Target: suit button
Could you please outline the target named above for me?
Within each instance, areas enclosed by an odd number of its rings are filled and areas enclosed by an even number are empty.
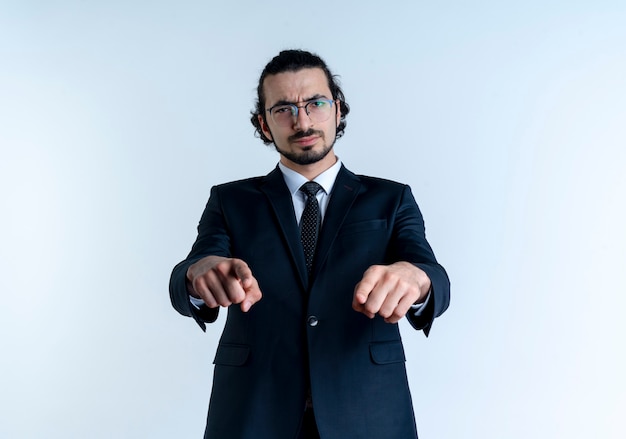
[[[309,316],[307,320],[308,325],[312,327],[313,327],[317,326],[319,322],[317,317],[315,316]]]

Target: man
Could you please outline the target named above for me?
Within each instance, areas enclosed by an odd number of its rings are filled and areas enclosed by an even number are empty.
[[[267,175],[214,187],[198,227],[198,236],[188,257],[174,268],[170,283],[171,302],[181,314],[193,317],[203,329],[217,318],[220,306],[228,308],[227,321],[216,352],[214,378],[205,439],[293,439],[315,437],[326,439],[386,438],[417,438],[417,434],[404,363],[405,357],[397,323],[405,315],[413,327],[428,334],[434,319],[445,311],[449,302],[449,280],[426,241],[422,217],[408,186],[382,179],[355,175],[345,168],[333,151],[335,140],[343,134],[349,109],[343,94],[323,60],[307,51],[285,50],[269,62],[259,79],[257,108],[251,119],[264,143],[273,144],[280,155],[279,165]]]

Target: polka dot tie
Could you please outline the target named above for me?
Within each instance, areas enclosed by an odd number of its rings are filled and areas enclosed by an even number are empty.
[[[301,186],[299,190],[303,192],[307,197],[301,219],[300,223],[301,235],[301,240],[304,251],[306,264],[309,274],[311,273],[321,219],[318,202],[316,196],[317,192],[322,188],[318,183],[311,181]]]

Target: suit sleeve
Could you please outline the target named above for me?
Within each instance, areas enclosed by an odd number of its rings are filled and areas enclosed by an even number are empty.
[[[410,323],[416,330],[423,330],[428,337],[434,319],[442,314],[448,308],[450,299],[450,282],[446,271],[438,262],[431,247],[426,239],[423,217],[409,187],[405,186],[395,219],[393,237],[390,251],[392,262],[403,261],[411,262],[422,270],[429,276],[432,285],[431,296],[424,310],[417,317],[410,312],[406,315]]]
[[[218,317],[219,308],[211,308],[204,306],[198,308],[190,303],[186,275],[189,266],[201,259],[210,255],[230,257],[230,239],[226,222],[221,206],[219,188],[213,186],[209,200],[202,215],[198,228],[198,235],[187,258],[176,265],[171,274],[169,287],[172,306],[181,314],[193,318],[203,330],[206,330],[206,323],[213,323]]]

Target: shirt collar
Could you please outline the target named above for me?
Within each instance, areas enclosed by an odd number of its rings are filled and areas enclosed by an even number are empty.
[[[296,194],[301,186],[305,183],[309,181],[307,178],[295,171],[286,167],[286,166],[279,162],[278,164],[279,168],[283,175],[286,184],[292,196]],[[327,195],[329,194],[334,184],[341,167],[341,161],[338,157],[336,163],[328,169],[312,180],[320,184]]]

